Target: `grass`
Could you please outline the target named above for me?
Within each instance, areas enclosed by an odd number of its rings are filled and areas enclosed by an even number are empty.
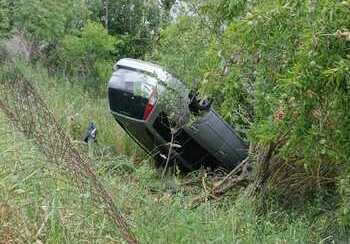
[[[243,189],[232,192],[222,200],[205,202],[196,208],[189,207],[193,198],[203,191],[199,185],[189,186],[184,184],[184,177],[175,175],[162,179],[146,157],[118,127],[109,113],[106,99],[85,91],[62,78],[50,75],[41,67],[29,67],[22,65],[23,72],[34,80],[60,122],[82,150],[90,155],[100,178],[111,193],[118,205],[123,211],[141,243],[318,243],[324,243],[336,239],[335,232],[329,229],[332,218],[314,203],[306,205],[302,208],[282,208],[271,201],[262,214],[257,211],[257,200],[253,200],[245,196]],[[118,233],[108,221],[106,216],[93,206],[92,201],[87,194],[79,192],[65,175],[58,169],[47,163],[45,158],[39,153],[33,144],[12,128],[2,114],[0,114],[0,243],[122,243]],[[98,128],[98,143],[89,148],[80,142],[84,129],[90,119],[95,121]]]

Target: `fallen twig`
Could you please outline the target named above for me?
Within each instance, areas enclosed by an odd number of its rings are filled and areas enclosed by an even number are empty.
[[[36,241],[38,238],[39,240],[39,238],[47,223],[49,219],[50,215],[50,213],[46,207],[45,212],[45,217],[43,222],[37,232],[35,236]]]
[[[199,205],[199,203],[203,202],[207,202],[210,198],[217,200],[219,200],[221,196],[240,183],[249,181],[248,180],[248,176],[249,176],[246,169],[246,167],[249,163],[248,157],[244,160],[238,165],[228,174],[223,178],[220,182],[210,189],[209,190],[207,184],[205,184],[205,179],[208,175],[206,173],[202,178],[202,184],[204,192],[201,195],[197,196],[191,201],[190,208],[192,208]],[[235,176],[240,170],[242,174],[236,175]]]
[[[167,170],[169,162],[170,162],[171,155],[173,150],[174,142],[174,137],[175,131],[172,131],[171,136],[171,140],[169,149],[168,153],[167,158],[164,169],[163,170],[161,178],[163,179]]]
[[[215,191],[220,187],[231,177],[239,171],[244,165],[248,163],[248,157],[245,159],[238,165],[228,174],[224,177],[224,179],[213,188],[213,191]]]

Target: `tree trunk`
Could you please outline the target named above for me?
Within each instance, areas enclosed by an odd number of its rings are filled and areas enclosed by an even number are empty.
[[[108,23],[109,15],[108,17],[109,9],[109,0],[103,0],[103,12],[104,16],[103,16],[105,27],[108,33]]]

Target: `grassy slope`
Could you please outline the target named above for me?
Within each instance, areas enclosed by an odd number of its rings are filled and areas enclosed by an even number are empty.
[[[183,186],[184,178],[174,176],[161,180],[158,173],[152,168],[147,160],[137,164],[132,163],[128,158],[138,159],[142,156],[118,128],[107,110],[106,100],[94,98],[91,94],[85,93],[78,87],[71,87],[68,82],[48,76],[43,69],[39,70],[23,67],[24,73],[36,81],[59,120],[81,148],[92,157],[101,178],[129,219],[138,238],[144,243],[291,243],[319,242],[328,236],[324,234],[328,219],[324,217],[311,218],[310,216],[319,210],[314,206],[310,207],[303,213],[292,210],[282,210],[272,205],[267,208],[267,213],[260,216],[256,214],[254,203],[238,191],[218,202],[207,202],[194,209],[187,208],[192,199],[202,191],[200,186]],[[1,113],[0,115],[0,243],[12,243],[9,241],[30,242],[40,240],[46,243],[119,243],[118,234],[108,222],[104,215],[95,208],[87,195],[78,192],[68,178],[62,175],[60,170],[47,163],[33,145],[14,130]],[[99,131],[99,143],[89,150],[79,143],[83,130],[90,119],[96,121]],[[122,156],[121,151],[126,152],[130,157]]]

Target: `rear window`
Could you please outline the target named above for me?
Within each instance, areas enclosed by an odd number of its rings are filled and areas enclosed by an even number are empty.
[[[139,71],[121,68],[114,72],[111,78],[109,83],[111,88],[126,91],[135,95],[144,97],[148,98],[150,95],[153,89],[157,84],[157,79],[151,76]]]
[[[148,101],[148,99],[157,83],[157,80],[153,77],[138,71],[121,68],[114,72],[109,82],[109,99],[110,107],[112,111],[120,113],[133,118],[143,120],[144,111]]]

